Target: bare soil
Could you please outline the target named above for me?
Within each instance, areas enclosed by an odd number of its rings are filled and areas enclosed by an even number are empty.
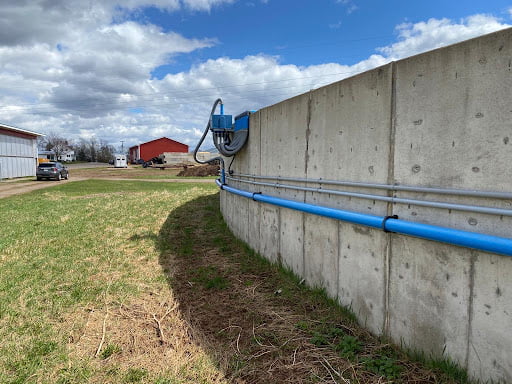
[[[194,177],[216,176],[219,175],[220,167],[217,165],[201,165],[199,166],[192,166],[194,167],[186,166],[183,169],[183,170],[178,173],[177,176]]]
[[[29,180],[27,181],[4,181],[0,182],[0,199],[11,196],[25,193],[30,192],[36,190],[43,189],[67,183],[72,180],[52,181],[35,181]],[[76,181],[77,179],[73,180]]]

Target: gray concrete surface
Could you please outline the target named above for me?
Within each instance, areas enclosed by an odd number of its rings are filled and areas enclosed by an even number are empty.
[[[249,142],[233,161],[232,169],[236,172],[260,175],[327,179],[490,191],[512,192],[512,28],[399,61],[267,107],[252,115]],[[351,307],[360,321],[376,334],[385,334],[393,340],[436,357],[450,357],[477,379],[512,382],[512,288],[512,257],[500,256],[349,224],[262,204],[223,192],[221,198],[223,215],[234,233],[271,261],[282,263],[304,278],[309,285],[322,287],[342,304]],[[512,218],[383,202],[325,194],[262,187],[233,182],[234,187],[309,203],[382,216],[396,214],[406,220],[507,237],[512,235]],[[448,196],[430,193],[390,192],[348,187],[324,186],[327,188],[409,198],[512,209],[512,200]],[[307,186],[321,187],[311,181]]]

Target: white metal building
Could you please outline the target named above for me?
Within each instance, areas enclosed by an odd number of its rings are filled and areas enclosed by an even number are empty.
[[[37,137],[43,135],[41,134],[3,124],[0,124],[0,180],[6,178],[11,178],[29,176],[35,176],[38,155],[37,146]]]

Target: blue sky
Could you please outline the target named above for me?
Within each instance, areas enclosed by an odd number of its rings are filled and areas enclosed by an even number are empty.
[[[235,114],[247,109],[257,109],[278,101],[398,59],[508,27],[512,22],[512,1],[417,1],[323,0],[291,1],[285,0],[103,0],[32,0],[0,4],[0,122],[44,133],[54,132],[73,140],[93,137],[116,145],[122,140],[129,145],[165,136],[193,145],[203,129],[211,103],[222,96],[230,113]]]
[[[161,78],[167,72],[173,73],[187,70],[191,65],[208,59],[226,56],[236,58],[262,53],[279,56],[281,63],[298,65],[302,66],[335,62],[351,65],[368,57],[379,47],[391,44],[397,40],[396,26],[405,23],[415,23],[434,18],[440,19],[445,18],[456,20],[475,14],[492,14],[507,19],[509,15],[508,11],[512,3],[504,1],[441,1],[437,0],[425,1],[344,1],[326,0],[298,1],[270,0],[266,2],[256,0],[226,4],[213,8],[210,12],[170,13],[152,7],[139,15],[133,15],[133,19],[142,22],[151,22],[162,26],[165,31],[178,31],[188,37],[208,36],[217,38],[219,43],[214,46],[180,57],[171,64],[158,68],[154,72],[154,76]]]

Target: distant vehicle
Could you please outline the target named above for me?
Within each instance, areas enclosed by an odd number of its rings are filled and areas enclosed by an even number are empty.
[[[63,166],[60,162],[45,162],[47,163],[42,163],[37,167],[36,174],[37,180],[39,181],[43,179],[52,179],[60,181],[60,180],[69,178],[69,173],[67,167]]]
[[[126,155],[115,155],[113,160],[113,164],[115,168],[127,168],[127,160]]]

